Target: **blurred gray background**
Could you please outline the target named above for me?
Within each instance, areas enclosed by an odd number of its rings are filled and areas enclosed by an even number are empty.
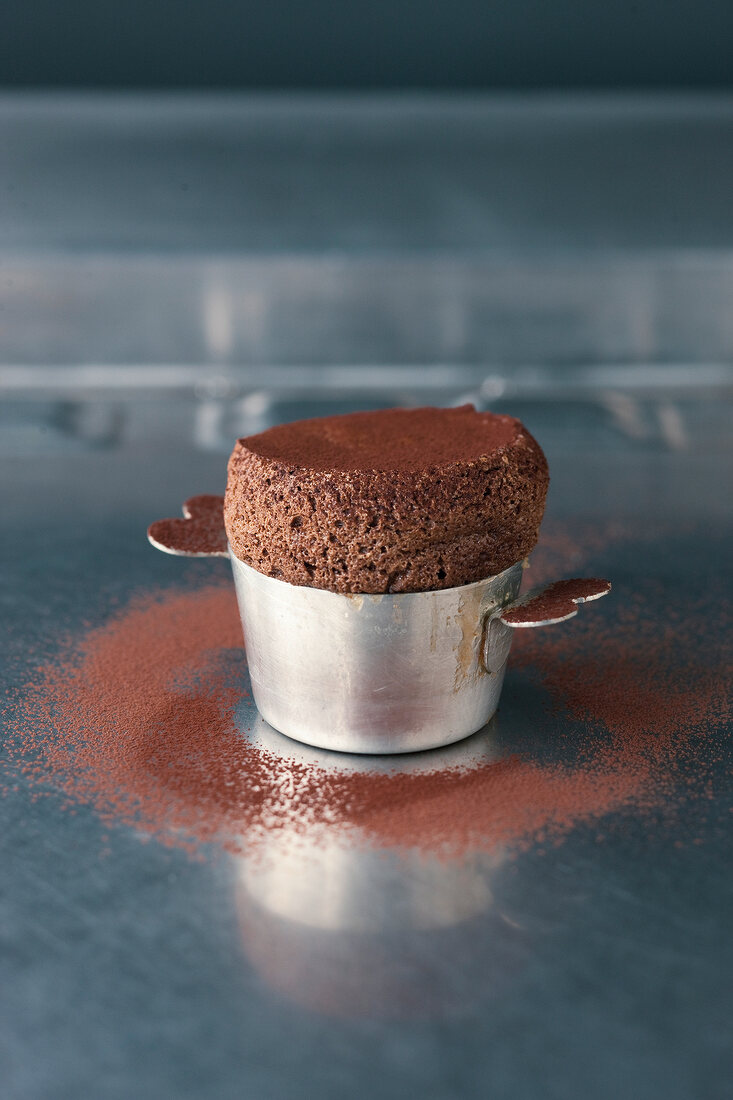
[[[329,408],[425,400],[489,400],[571,383],[561,375],[600,369],[634,369],[634,380],[721,384],[733,358],[733,94],[733,6],[714,0],[645,0],[607,4],[598,0],[333,3],[137,0],[114,4],[106,0],[6,0],[0,20],[0,392],[23,400],[40,396],[86,402],[97,393],[164,395],[169,415],[157,431],[192,434],[198,446],[225,451],[232,437],[293,414],[293,401],[274,408],[272,390],[320,396]],[[56,417],[52,438],[81,432],[85,417]],[[132,408],[108,418],[118,435],[134,438]],[[38,426],[19,432],[13,411],[13,446],[38,446]],[[188,402],[184,429],[170,418],[174,391]]]
[[[0,86],[361,89],[388,88],[580,88],[719,87],[729,85],[733,76],[731,45],[733,6],[726,0],[516,0],[502,3],[490,0],[373,0],[369,3],[312,0],[271,3],[262,0],[5,0],[0,18]]]

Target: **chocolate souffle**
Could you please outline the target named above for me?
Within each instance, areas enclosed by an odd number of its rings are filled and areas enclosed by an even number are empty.
[[[519,421],[509,416],[480,412],[470,405],[457,408],[394,409],[293,422],[238,441],[229,461],[224,521],[232,553],[259,572],[288,582],[344,593],[416,592],[464,585],[497,574],[524,558],[536,544],[549,481],[547,462],[541,448]]]

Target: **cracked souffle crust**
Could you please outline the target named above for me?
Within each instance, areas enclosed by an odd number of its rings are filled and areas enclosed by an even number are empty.
[[[468,405],[458,408],[393,409],[293,422],[238,441],[229,461],[224,518],[230,546],[236,556],[260,572],[292,583],[344,593],[416,592],[464,585],[498,573],[527,556],[537,541],[549,480],[547,464],[541,448],[520,422],[512,417],[481,412]]]

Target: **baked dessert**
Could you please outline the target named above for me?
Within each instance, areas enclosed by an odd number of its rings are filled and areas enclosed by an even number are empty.
[[[344,593],[415,592],[464,585],[498,573],[524,558],[536,544],[549,481],[546,459],[539,445],[518,420],[464,406],[457,408],[392,409],[300,421],[279,426],[238,441],[229,461],[224,517],[231,552],[259,572],[293,583]]]

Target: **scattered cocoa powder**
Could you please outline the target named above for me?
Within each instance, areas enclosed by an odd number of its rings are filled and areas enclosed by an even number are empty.
[[[530,678],[542,687],[554,710],[549,719],[537,704],[538,740],[497,761],[431,771],[357,771],[306,764],[254,745],[237,726],[235,715],[245,669],[239,620],[231,585],[215,584],[196,590],[140,594],[100,628],[90,629],[68,645],[25,686],[12,715],[6,788],[24,779],[34,796],[61,791],[67,805],[91,805],[105,822],[129,825],[166,843],[195,850],[211,841],[235,850],[278,828],[358,831],[376,845],[460,854],[475,850],[515,849],[561,837],[575,825],[621,809],[642,813],[667,805],[678,786],[708,783],[709,747],[705,739],[730,714],[726,687],[729,667],[719,652],[719,633],[680,593],[673,602],[664,591],[648,590],[634,599],[617,587],[615,603],[558,629],[516,632],[505,693]],[[542,733],[548,723],[560,731],[552,763],[543,760]],[[556,559],[569,557],[561,542]]]

